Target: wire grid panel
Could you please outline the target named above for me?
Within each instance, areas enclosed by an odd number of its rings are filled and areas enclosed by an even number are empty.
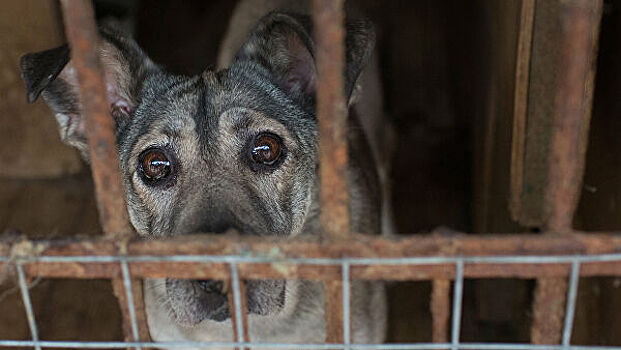
[[[621,347],[607,346],[579,346],[570,344],[575,311],[581,264],[592,263],[621,262],[621,254],[604,254],[598,255],[528,256],[431,257],[393,258],[344,258],[340,259],[322,258],[259,258],[243,256],[176,255],[170,256],[42,256],[16,261],[16,268],[19,285],[33,340],[26,341],[10,340],[0,340],[0,347],[59,348],[123,348],[132,347],[138,349],[145,347],[172,348],[220,348],[291,349],[418,349],[486,349],[525,350],[529,349],[574,350],[621,350]],[[138,328],[134,311],[132,289],[126,288],[127,299],[130,304],[132,329],[135,342],[105,341],[88,342],[80,341],[40,341],[23,265],[33,261],[54,263],[63,262],[101,263],[117,262],[121,264],[122,277],[127,288],[131,279],[128,263],[136,262],[213,262],[230,264],[234,302],[234,312],[238,320],[242,318],[240,280],[237,268],[239,264],[268,262],[301,265],[327,265],[340,266],[343,290],[343,324],[344,334],[343,341],[339,343],[258,343],[244,340],[241,322],[237,322],[237,339],[230,342],[196,342],[192,341],[142,342],[138,341]],[[460,338],[464,274],[464,265],[469,263],[506,264],[522,264],[526,263],[543,264],[570,264],[569,285],[562,341],[559,345],[511,344],[507,343],[461,343]],[[455,264],[455,274],[453,296],[452,329],[450,343],[352,344],[350,328],[350,268],[359,265],[398,265],[404,268],[410,266],[444,264]],[[0,257],[0,261],[8,261],[7,257]]]

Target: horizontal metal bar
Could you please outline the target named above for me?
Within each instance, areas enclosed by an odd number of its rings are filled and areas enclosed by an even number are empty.
[[[348,346],[352,349],[367,350],[375,349],[380,350],[436,350],[452,348],[450,343],[421,343],[363,344],[353,344],[349,345],[341,344],[282,343],[220,342],[113,342],[96,341],[92,342],[54,341],[41,341],[37,343],[46,348],[99,348],[116,349],[130,347],[181,348],[200,347],[205,348],[228,347],[251,347],[259,349],[265,348],[286,349],[292,348],[301,349],[343,349]],[[560,350],[566,349],[561,345],[543,345],[500,343],[462,343],[457,346],[458,349],[467,350]],[[34,347],[34,341],[6,340],[0,340],[0,347]],[[571,350],[621,350],[621,346],[594,346],[574,345],[567,348]]]
[[[82,263],[86,264],[113,263],[124,261],[129,263],[150,262],[174,262],[197,263],[257,264],[276,263],[299,265],[338,266],[345,262],[352,266],[379,265],[385,266],[396,265],[423,265],[454,264],[460,262],[467,264],[516,264],[520,265],[543,264],[570,264],[576,261],[582,263],[621,262],[621,253],[617,254],[585,255],[564,255],[552,256],[548,255],[522,256],[517,255],[505,256],[419,257],[403,258],[399,259],[391,258],[306,258],[266,257],[228,256],[192,255],[154,256],[41,256],[20,260],[22,264],[35,263]]]
[[[218,268],[223,262],[239,264],[240,277],[246,279],[304,279],[326,281],[340,280],[337,265],[347,262],[351,267],[351,278],[357,280],[394,280],[405,281],[410,280],[453,279],[455,275],[454,263],[464,262],[464,278],[521,278],[528,279],[543,276],[568,276],[571,270],[571,263],[578,262],[585,265],[579,274],[582,276],[621,276],[621,254],[601,255],[549,256],[505,256],[447,257],[429,257],[394,259],[372,258],[359,259],[355,258],[332,259],[274,258],[256,258],[240,256],[172,256],[168,257],[158,256],[126,257],[134,278],[161,278],[165,277],[222,279],[228,277]],[[120,274],[119,269],[114,263],[122,257],[110,256],[47,256],[34,258],[31,262],[21,261],[28,275],[52,278],[115,278]]]
[[[155,256],[180,255],[211,255],[215,256],[238,255],[274,258],[282,257],[295,258],[338,258],[342,257],[359,258],[393,258],[437,256],[517,255],[560,255],[621,253],[621,234],[575,233],[561,234],[535,235],[531,234],[477,235],[458,234],[449,236],[432,235],[401,235],[391,238],[357,234],[347,241],[318,240],[316,236],[302,236],[291,239],[272,237],[242,236],[231,234],[222,235],[204,234],[189,235],[173,238],[150,240],[138,240],[127,243],[127,256],[151,255]],[[117,245],[125,242],[99,238],[27,241],[16,243],[8,239],[4,240],[0,236],[0,256],[6,260],[12,253],[13,248],[18,248],[22,246],[35,247],[41,256],[102,256],[117,255]],[[34,249],[20,249],[15,252],[18,258],[21,251],[34,251]]]
[[[0,266],[11,257],[24,265],[27,274],[53,278],[119,278],[123,275],[118,262],[127,261],[134,277],[141,278],[177,277],[182,278],[228,278],[228,264],[238,264],[240,277],[245,279],[260,278],[306,279],[327,281],[340,279],[340,265],[345,261],[351,268],[351,278],[361,280],[406,280],[453,279],[455,275],[455,263],[464,262],[464,278],[531,278],[569,275],[572,263],[578,262],[582,265],[580,276],[621,275],[621,238],[617,235],[589,234],[571,234],[555,236],[512,235],[498,236],[461,235],[448,237],[428,236],[417,236],[399,239],[388,239],[357,235],[351,242],[323,241],[296,239],[281,241],[252,237],[199,235],[159,241],[135,241],[128,244],[127,255],[118,255],[112,240],[27,241],[15,244],[0,241]],[[31,248],[24,250],[20,243]],[[41,252],[37,255],[27,252]]]

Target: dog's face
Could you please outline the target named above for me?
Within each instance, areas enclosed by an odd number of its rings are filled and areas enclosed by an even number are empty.
[[[150,61],[132,40],[108,29],[102,29],[101,57],[104,67],[111,113],[115,120],[119,155],[131,221],[137,232],[147,238],[202,232],[221,232],[232,228],[244,234],[290,236],[295,235],[316,224],[317,202],[318,135],[314,101],[316,74],[314,50],[307,18],[273,12],[261,20],[229,68],[218,72],[208,70],[197,76],[189,77],[172,75]],[[65,47],[23,56],[21,64],[29,101],[34,101],[41,92],[57,118],[61,136],[65,142],[76,147],[88,158],[83,118],[78,100],[77,76],[69,57],[69,50]],[[177,322],[190,327],[206,319],[221,321],[230,317],[226,296],[218,282],[166,279],[166,299]],[[374,39],[372,30],[367,22],[348,24],[347,48],[346,95],[350,95],[358,75],[372,48]],[[267,316],[279,311],[286,299],[285,281],[253,281],[248,283],[248,312]]]

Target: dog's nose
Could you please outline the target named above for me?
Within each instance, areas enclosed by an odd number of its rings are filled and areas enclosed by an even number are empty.
[[[214,280],[199,280],[197,281],[198,283],[200,288],[207,293],[211,293],[226,294],[225,285],[222,281]]]
[[[223,233],[231,229],[239,230],[238,222],[234,216],[229,212],[222,210],[216,210],[214,209],[207,212],[203,217],[199,227],[193,232],[212,233],[217,233],[215,234]]]

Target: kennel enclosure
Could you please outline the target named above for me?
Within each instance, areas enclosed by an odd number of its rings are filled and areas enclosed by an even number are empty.
[[[563,23],[557,85],[552,93],[555,108],[550,112],[549,149],[541,155],[547,163],[547,182],[535,199],[521,193],[530,173],[528,159],[537,147],[529,133],[528,105],[537,98],[530,93],[534,58],[536,0],[522,0],[515,72],[515,81],[511,181],[511,208],[516,221],[541,221],[546,232],[541,234],[523,233],[508,235],[473,235],[441,233],[389,238],[360,235],[349,231],[346,173],[347,153],[342,73],[344,56],[343,1],[313,0],[318,75],[318,118],[320,126],[321,192],[323,232],[315,237],[302,237],[284,241],[230,234],[185,236],[173,239],[146,241],[133,240],[124,202],[124,194],[118,170],[108,165],[118,164],[112,121],[109,115],[97,45],[97,31],[89,1],[63,0],[62,5],[66,31],[80,83],[80,95],[87,121],[91,159],[101,222],[106,236],[98,239],[22,240],[4,239],[0,245],[0,263],[15,268],[32,336],[30,341],[0,340],[0,346],[46,348],[64,347],[83,348],[111,348],[186,347],[190,346],[248,348],[401,349],[599,349],[603,347],[574,346],[571,341],[579,278],[586,276],[621,276],[621,235],[580,232],[573,229],[572,224],[582,183],[592,101],[597,44],[603,1],[558,1],[558,10]],[[234,339],[227,343],[203,343],[189,342],[155,343],[150,340],[146,324],[140,279],[159,277],[226,280],[230,285],[228,299],[232,309]],[[81,342],[40,340],[27,282],[34,277],[61,278],[111,278],[123,314],[126,342]],[[431,307],[434,343],[388,344],[351,344],[350,300],[352,280],[432,280]],[[254,343],[248,337],[244,279],[309,279],[323,282],[326,295],[326,344],[284,344]],[[464,278],[537,278],[533,305],[532,344],[464,343],[460,339]],[[529,212],[536,200],[540,203],[540,211]]]

